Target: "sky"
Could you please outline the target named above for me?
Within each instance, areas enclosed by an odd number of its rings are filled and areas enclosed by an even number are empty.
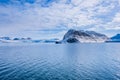
[[[0,0],[0,36],[19,37],[29,37],[39,39],[44,39],[49,38],[47,39],[54,38],[58,38],[62,39],[63,35],[70,29],[85,30],[90,30],[106,34],[108,36],[112,36],[118,33],[120,33],[120,0]]]

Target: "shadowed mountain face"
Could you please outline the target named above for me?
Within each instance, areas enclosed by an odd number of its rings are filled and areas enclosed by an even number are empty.
[[[120,34],[118,34],[112,37],[110,38],[113,39],[119,39],[120,41]]]
[[[106,42],[120,42],[120,34],[116,34],[116,35],[107,40]]]
[[[83,43],[86,42],[84,43],[91,42],[105,42],[108,38],[106,35],[102,34],[92,31],[88,31],[78,30],[71,29],[64,35],[63,40],[62,42],[66,42],[71,43],[79,42]]]

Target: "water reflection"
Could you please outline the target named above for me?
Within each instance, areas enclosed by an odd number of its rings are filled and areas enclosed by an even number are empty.
[[[0,49],[0,80],[119,80],[120,78],[120,53],[119,54],[120,50],[118,48],[120,45],[118,44],[63,44],[59,45],[51,44],[42,44],[40,45],[23,45],[17,46],[19,45],[9,46],[1,46]]]

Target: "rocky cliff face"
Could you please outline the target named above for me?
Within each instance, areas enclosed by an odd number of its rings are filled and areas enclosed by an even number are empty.
[[[101,42],[105,42],[108,38],[106,35],[102,34],[92,31],[88,31],[78,30],[70,29],[64,36],[62,41],[60,42],[65,43],[80,43],[78,42],[83,43],[88,43]]]

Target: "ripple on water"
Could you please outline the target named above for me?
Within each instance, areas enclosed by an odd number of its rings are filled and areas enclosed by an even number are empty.
[[[24,46],[23,48],[21,47],[13,46],[15,47],[5,47],[5,50],[4,49],[4,47],[2,47],[3,50],[0,50],[0,80],[120,80],[120,60],[118,59],[120,54],[118,48],[116,51],[115,49],[117,48],[110,48],[109,49],[110,45],[109,46],[102,44],[102,47],[100,44],[94,47],[91,43],[91,45],[84,44],[84,47],[81,43],[80,47],[78,44],[77,47],[75,45],[69,48],[70,44],[69,46],[65,45],[48,45],[38,46],[28,46],[30,47]],[[110,52],[114,51],[115,53],[113,54]],[[92,47],[93,47],[95,48],[93,50]],[[6,50],[8,48],[10,49]],[[47,51],[46,49],[47,47]],[[104,53],[103,51],[104,49]]]

